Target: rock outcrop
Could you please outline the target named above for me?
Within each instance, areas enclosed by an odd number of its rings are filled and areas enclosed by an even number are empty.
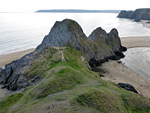
[[[8,89],[13,90],[17,90],[30,85],[32,84],[32,80],[30,80],[34,78],[28,78],[28,77],[23,75],[23,74],[32,64],[36,59],[43,55],[42,52],[44,53],[46,51],[43,49],[50,47],[59,47],[70,46],[82,51],[85,55],[86,56],[86,60],[88,61],[90,66],[93,67],[97,66],[106,61],[109,59],[118,59],[124,57],[123,53],[121,52],[126,50],[126,48],[121,45],[120,39],[118,35],[117,29],[113,29],[109,32],[111,33],[106,33],[102,28],[98,28],[92,32],[92,34],[88,37],[84,34],[82,29],[78,23],[74,21],[69,19],[66,19],[60,22],[57,21],[52,28],[50,32],[47,36],[45,36],[41,44],[37,47],[35,51],[27,55],[26,55],[20,59],[12,62],[12,63],[6,65],[4,69],[0,69],[0,84],[2,84]],[[33,81],[36,82],[36,80]],[[37,75],[40,76],[42,75]]]
[[[89,61],[90,66],[91,65],[95,64],[92,62],[97,62],[97,64],[102,63],[108,60],[109,59],[117,60],[124,57],[124,54],[122,52],[127,50],[125,46],[124,48],[121,44],[121,43],[120,39],[118,35],[118,31],[115,29],[113,29],[109,32],[111,33],[106,33],[105,29],[104,31],[100,26],[99,28],[95,29],[89,36],[88,38],[98,45],[102,50],[100,53],[103,57],[104,55],[103,61],[102,58],[99,62],[98,59],[94,59],[94,58]]]
[[[134,19],[135,21],[146,20],[150,20],[150,8],[144,8],[142,9],[137,9],[134,11],[126,11],[124,10],[119,13],[118,18],[123,18]]]
[[[138,93],[134,87],[132,85],[124,83],[118,83],[118,85],[122,88],[127,89],[125,90],[131,91],[135,93]]]

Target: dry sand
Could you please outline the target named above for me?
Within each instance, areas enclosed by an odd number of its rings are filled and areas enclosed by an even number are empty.
[[[137,90],[139,94],[143,95],[145,97],[150,98],[150,80],[148,80],[141,76],[136,73],[121,63],[119,63],[116,61],[111,61],[110,59],[110,61],[103,64],[99,68],[103,69],[105,71],[104,76],[103,78],[102,76],[102,79],[116,83],[127,83],[132,85]]]
[[[1,89],[2,85],[0,85],[0,98],[2,98],[13,93],[12,91],[5,89]]]
[[[123,45],[128,48],[142,47],[150,47],[150,36],[140,36],[138,37],[122,37],[121,39],[122,45]]]
[[[0,55],[0,67],[2,67],[6,64],[8,64],[15,60],[16,60],[29,53],[33,51],[35,49],[30,49],[22,51],[6,54],[2,55]]]
[[[128,83],[132,85],[137,89],[140,94],[146,97],[150,98],[150,81],[139,75],[133,71],[131,70],[121,63],[122,64],[117,63],[117,61],[110,61],[105,63],[104,63],[100,68],[104,69],[106,72],[104,75],[103,79],[106,80],[117,83],[121,82],[124,83]],[[124,37],[126,38],[121,38],[122,45],[126,46],[127,48],[142,47],[150,47],[150,37]],[[33,51],[35,49],[29,49],[31,50],[22,51],[8,54],[2,55],[0,55],[0,67],[4,66],[4,65],[9,63],[12,62],[12,61],[20,58],[26,54],[27,54]],[[10,93],[11,92],[6,90],[0,89],[0,97],[3,97]]]

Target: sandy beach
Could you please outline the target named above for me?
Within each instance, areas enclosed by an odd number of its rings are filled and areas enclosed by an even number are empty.
[[[103,79],[109,81],[116,83],[126,83],[130,84],[135,87],[139,94],[143,95],[145,97],[150,98],[150,79],[148,79],[145,77],[138,74],[137,71],[134,71],[130,69],[122,63],[118,63],[117,61],[111,61],[110,59],[110,61],[103,64],[99,68],[103,69],[105,72]],[[126,46],[129,50],[129,48],[146,47],[150,47],[150,37],[124,37],[126,38],[121,38],[122,45]],[[134,62],[135,64],[133,65],[139,65],[139,62]],[[143,67],[144,69],[144,65],[140,67],[142,68]],[[138,61],[141,61],[142,58],[138,58],[141,59]],[[143,64],[141,63],[140,63],[141,65]]]
[[[150,36],[139,36],[137,37],[122,37],[121,39],[122,45],[123,45],[128,48],[142,47],[150,47]]]
[[[110,61],[103,64],[99,68],[103,69],[105,73],[104,72],[104,77],[102,77],[102,79],[116,83],[126,83],[130,84],[137,90],[139,94],[143,95],[145,97],[150,98],[150,80],[147,79],[139,75],[135,72],[130,69],[121,63],[119,63],[116,61],[111,61],[110,59]]]
[[[10,53],[8,54],[0,55],[0,67],[2,67],[6,64],[8,64],[15,60],[16,60],[29,53],[33,51],[35,49],[30,49],[26,50],[17,52]]]
[[[150,89],[149,91],[150,85],[150,80],[148,80],[145,78],[139,75],[135,72],[130,69],[126,66],[121,63],[119,63],[116,61],[110,61],[105,63],[101,66],[98,68],[102,68],[106,73],[104,75],[103,79],[106,80],[116,83],[128,83],[134,86],[139,93],[140,94],[146,97],[150,98]],[[125,37],[121,38],[122,45],[126,46],[127,48],[144,47],[150,47],[150,37],[146,37],[142,36],[144,37]],[[11,54],[0,55],[0,67],[4,66],[4,65],[9,63],[12,62],[12,61],[20,58],[26,54],[27,54],[33,51],[35,49],[31,49],[27,50],[18,52],[10,53]],[[10,92],[6,90],[0,89],[0,97],[3,97],[10,93]]]

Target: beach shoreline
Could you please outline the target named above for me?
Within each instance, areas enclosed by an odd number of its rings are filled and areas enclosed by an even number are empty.
[[[143,25],[145,27],[150,28],[150,20],[140,20],[140,21]]]
[[[132,85],[138,90],[139,94],[143,95],[145,97],[150,98],[150,90],[149,92],[150,84],[150,80],[148,80],[143,77],[139,75],[135,72],[130,69],[121,63],[122,64],[117,63],[117,61],[111,61],[110,59],[110,61],[103,64],[101,65],[103,66],[99,67],[107,71],[106,72],[104,75],[103,79],[111,82],[118,83],[122,82],[123,83],[128,83]],[[150,36],[145,36],[141,37],[142,36],[138,37],[122,37],[121,39],[122,45],[128,48],[145,47],[150,47]],[[28,49],[28,50],[11,53],[2,55],[0,55],[0,67],[2,67],[7,64],[12,62],[12,61],[16,60],[29,53],[35,50],[33,49]],[[11,94],[10,91],[2,89],[0,89],[0,98],[4,97],[9,94]],[[133,79],[134,78],[136,79]]]
[[[120,38],[121,40],[122,45],[128,48],[129,49],[130,48],[143,47],[150,47],[150,36],[131,36],[129,37],[122,37]]]
[[[25,50],[11,53],[5,54],[0,55],[0,68],[6,65],[7,64],[11,63],[11,62],[20,58],[27,54],[32,52],[34,49],[33,48],[31,49]]]
[[[119,83],[126,83],[130,84],[137,90],[139,94],[147,98],[150,98],[150,89],[149,91],[150,85],[150,79],[147,78],[139,74],[139,72],[138,72],[134,70],[134,71],[130,68],[126,66],[126,64],[115,61],[109,60],[109,61],[103,64],[98,68],[100,68],[106,72],[104,75],[104,77],[102,79],[118,84]],[[127,49],[143,47],[144,48],[150,48],[150,37],[146,36],[144,37],[138,36],[140,37],[127,37],[121,38],[122,45],[126,47],[127,47]],[[135,62],[136,64],[134,65],[138,65],[139,62]],[[140,60],[140,62],[142,58],[139,58]],[[143,65],[141,63],[139,64]],[[136,56],[135,57],[136,59]]]

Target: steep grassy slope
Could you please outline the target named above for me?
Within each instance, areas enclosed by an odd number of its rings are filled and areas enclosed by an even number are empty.
[[[143,97],[139,95],[125,90],[118,87],[117,85],[104,81],[100,78],[98,73],[90,71],[87,67],[87,63],[84,55],[81,51],[77,51],[77,50],[71,47],[55,48],[52,47],[44,49],[40,54],[40,57],[34,61],[30,68],[25,72],[21,73],[28,78],[32,78],[36,76],[41,76],[41,78],[38,82],[31,86],[25,89],[23,92],[19,92],[0,100],[0,113],[46,113],[50,112],[55,113],[59,112],[62,113],[100,113],[98,112],[107,113],[146,113],[150,112],[150,100]]]

